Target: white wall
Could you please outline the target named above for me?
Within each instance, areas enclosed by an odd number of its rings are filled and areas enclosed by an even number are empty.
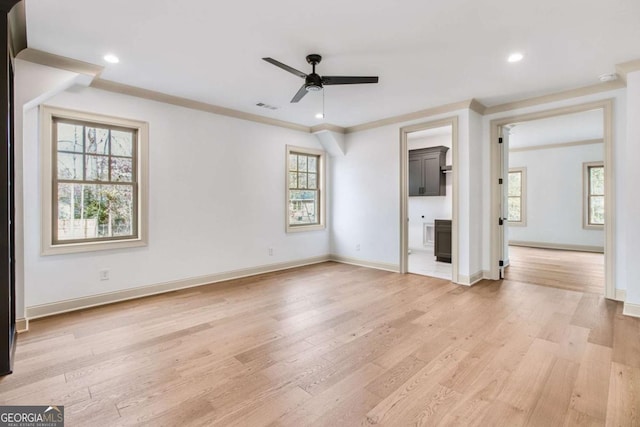
[[[147,121],[150,129],[149,154],[149,242],[148,247],[54,256],[40,256],[40,178],[37,109],[31,109],[24,114],[24,236],[25,298],[27,307],[103,293],[242,269],[327,255],[329,251],[329,234],[328,230],[285,234],[285,145],[320,148],[317,139],[311,134],[240,120],[89,88],[66,91],[47,101],[49,105]],[[104,268],[110,269],[110,281],[99,281],[98,271]],[[267,247],[274,247],[275,256],[268,256]]]
[[[346,155],[332,158],[332,181],[336,183],[331,192],[332,221],[332,253],[341,256],[398,266],[399,260],[399,211],[400,207],[399,190],[399,156],[400,148],[398,127],[387,126],[346,135]],[[360,245],[360,251],[356,250],[356,245]]]
[[[423,223],[434,223],[434,219],[452,219],[453,187],[452,173],[446,173],[446,196],[417,196],[409,197],[408,204],[409,227],[408,228],[409,248],[416,249],[424,248],[423,241]],[[435,135],[416,138],[409,138],[407,144],[409,150],[438,146],[450,147],[446,154],[446,165],[452,165],[452,136],[450,132],[446,134]]]
[[[470,143],[470,128],[480,128],[480,116],[466,109],[450,113],[397,124],[390,125],[346,135],[346,156],[333,158],[332,179],[336,184],[332,192],[332,254],[387,265],[392,268],[399,268],[400,234],[400,155],[399,128],[414,124],[431,122],[456,116],[458,120],[458,158],[459,190],[458,244],[459,250],[458,258],[460,281],[466,281],[469,277],[478,273],[481,266],[481,227],[471,223],[480,220],[482,194],[479,183],[482,166],[479,161],[482,152],[481,139],[475,138]],[[360,251],[355,249],[360,244]]]
[[[509,153],[509,167],[526,167],[526,226],[509,225],[509,239],[514,241],[600,247],[604,247],[604,230],[583,228],[583,162],[603,161],[604,148],[602,144],[594,144],[515,152]]]
[[[529,107],[487,115],[483,117],[483,124],[482,137],[484,142],[482,156],[485,169],[483,176],[483,186],[487,191],[482,208],[483,226],[483,269],[489,270],[491,259],[490,255],[491,231],[491,202],[489,191],[490,185],[490,146],[497,141],[490,141],[490,122],[496,119],[581,104],[602,100],[611,99],[613,103],[613,160],[611,166],[614,177],[615,192],[613,196],[615,209],[614,226],[614,245],[613,249],[614,263],[614,281],[617,289],[627,289],[626,269],[627,249],[624,244],[626,229],[630,226],[632,221],[625,221],[624,212],[627,199],[636,197],[626,185],[627,175],[626,158],[628,149],[632,142],[627,140],[626,134],[627,112],[627,92],[625,88],[616,90]]]

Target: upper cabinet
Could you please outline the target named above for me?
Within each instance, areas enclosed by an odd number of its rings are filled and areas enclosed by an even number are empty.
[[[438,146],[419,149],[409,150],[409,196],[446,196],[446,176],[444,172],[446,165],[446,154],[449,148],[445,146]]]

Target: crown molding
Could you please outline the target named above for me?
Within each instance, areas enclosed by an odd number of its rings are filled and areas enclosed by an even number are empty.
[[[328,123],[324,123],[319,125],[313,126],[309,129],[311,133],[316,133],[322,131],[332,131],[341,134],[345,134],[345,133],[346,128],[335,125]]]
[[[469,109],[470,109],[481,115],[484,115],[487,108],[486,106],[474,98],[470,100]]]
[[[60,69],[94,77],[99,76],[105,67],[90,63],[62,56],[57,55],[31,48],[26,48],[19,53],[16,57],[22,60],[46,66]]]
[[[626,83],[627,74],[636,71],[640,71],[640,59],[630,61],[626,62],[616,65],[616,71],[620,78]]]
[[[474,104],[473,99],[463,101],[430,108],[410,113],[390,117],[345,128],[345,133],[352,133],[367,130],[392,124],[406,122],[427,117],[444,114],[463,109],[470,109],[473,104],[476,109],[478,105],[483,105],[478,102]]]
[[[286,128],[307,133],[312,132],[309,127],[290,122],[270,118],[245,112],[176,96],[137,87],[97,78],[92,82],[90,86],[98,89],[137,97],[183,107],[254,122]]]
[[[9,46],[11,57],[15,59],[15,56],[27,47],[26,15],[25,8],[25,4],[21,1],[14,6],[7,15],[8,24]]]
[[[484,110],[484,115],[489,115],[528,107],[555,102],[602,92],[609,91],[626,87],[626,83],[620,80],[607,82],[549,94],[530,98],[518,101],[511,102],[488,107]]]

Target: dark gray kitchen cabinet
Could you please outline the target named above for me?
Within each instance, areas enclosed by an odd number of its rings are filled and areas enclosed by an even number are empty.
[[[446,153],[449,148],[444,146],[435,146],[421,149],[409,150],[409,196],[442,196],[446,195],[446,176],[443,171],[446,166]]]
[[[451,263],[452,249],[452,224],[451,220],[447,220],[435,219],[434,224],[434,232],[435,236],[434,248],[434,252],[437,261]]]

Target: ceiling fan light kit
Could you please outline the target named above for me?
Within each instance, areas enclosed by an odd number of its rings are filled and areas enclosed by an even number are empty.
[[[307,62],[312,65],[312,73],[306,74],[296,69],[269,57],[261,58],[264,60],[276,66],[297,76],[305,79],[305,82],[291,100],[291,103],[297,103],[305,96],[307,92],[316,92],[322,90],[324,85],[364,84],[367,83],[378,83],[378,76],[365,77],[361,76],[321,76],[315,73],[315,66],[320,63],[322,59],[321,55],[315,54],[311,54],[306,57]]]

